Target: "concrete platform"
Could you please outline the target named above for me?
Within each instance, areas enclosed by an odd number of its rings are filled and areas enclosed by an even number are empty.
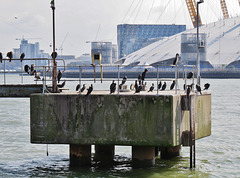
[[[158,96],[157,91],[151,92],[142,92],[139,94],[132,94],[135,92],[125,92],[118,95],[117,93],[110,95],[108,91],[94,91],[91,95],[85,97],[85,93],[80,94],[76,92],[70,92],[55,94],[32,94],[30,98],[31,116],[30,114],[31,124],[31,143],[48,144],[66,144],[89,145],[119,145],[142,146],[173,147],[181,145],[183,141],[182,134],[189,132],[189,111],[183,110],[182,101],[185,95],[185,91],[179,91],[176,95],[174,91],[160,91]],[[204,91],[202,95],[197,95],[193,92],[191,93],[192,113],[195,124],[196,139],[198,139],[211,135],[211,91]]]

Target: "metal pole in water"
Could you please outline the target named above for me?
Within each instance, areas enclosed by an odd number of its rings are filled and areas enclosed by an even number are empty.
[[[7,60],[4,60],[4,85],[6,85],[6,66],[5,61]]]

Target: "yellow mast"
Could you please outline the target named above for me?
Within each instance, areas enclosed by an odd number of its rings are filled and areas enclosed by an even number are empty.
[[[229,18],[229,16],[226,3],[225,0],[220,0],[221,7],[224,19]],[[240,0],[239,0],[239,2],[240,4]]]
[[[196,1],[194,0],[185,0],[186,2],[187,7],[189,12],[190,17],[193,24],[194,28],[197,27],[197,14]],[[201,27],[202,23],[201,19],[199,14],[199,24]]]

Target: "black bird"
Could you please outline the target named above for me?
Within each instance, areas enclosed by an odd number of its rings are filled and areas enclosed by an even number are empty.
[[[62,76],[62,73],[59,69],[57,76],[58,83],[59,83]]]
[[[142,76],[143,75],[139,74],[138,78],[139,86],[141,84]]]
[[[162,84],[160,80],[160,83],[158,85],[158,89],[161,89]]]
[[[134,89],[135,87],[135,94],[138,88],[138,85],[137,80],[135,80]],[[139,84],[140,86],[141,84],[142,83]]]
[[[116,84],[113,79],[111,86],[110,84],[110,94],[114,93],[116,90]]]
[[[11,60],[8,61],[11,62],[12,57],[13,59],[13,55],[12,51],[11,51],[7,53],[7,57]]]
[[[148,71],[146,68],[142,74],[142,85],[143,83],[143,82],[145,78],[146,74]]]
[[[21,63],[23,59],[24,59],[25,55],[25,53],[22,53],[20,56],[21,61],[20,59]]]
[[[184,90],[186,90],[186,84],[184,84],[183,87]]]
[[[58,88],[63,88],[65,86],[66,82],[65,79],[62,84],[58,84],[58,86],[57,84]]]
[[[34,68],[35,68],[34,64],[31,64],[30,71],[31,69],[31,73],[29,74],[33,75],[35,70]]]
[[[202,96],[201,89],[201,88],[199,84],[196,84],[196,86],[197,92],[199,92]]]
[[[161,90],[163,90],[161,91],[165,90],[167,85],[165,81],[164,83]]]
[[[1,64],[2,62],[3,57],[1,51],[0,53],[0,60]]]
[[[77,92],[80,88],[80,84],[77,84],[76,89]]]
[[[91,84],[92,85],[88,87],[90,88],[86,89],[88,90],[86,96],[90,95],[93,90],[93,85]]]
[[[187,76],[187,79],[191,79],[193,76],[193,72],[189,72]]]
[[[84,83],[83,86],[80,91],[81,93],[86,89],[86,85]]]
[[[174,80],[170,87],[170,91],[171,90],[174,88],[175,84],[175,80]]]
[[[173,65],[176,65],[177,65],[177,64],[179,60],[179,54],[177,53],[173,62]],[[173,68],[174,66],[171,67]]]
[[[25,65],[24,68],[25,72],[29,74],[30,67],[27,65]]]
[[[208,90],[210,86],[209,82],[208,84],[207,82],[204,86],[204,90]]]
[[[140,92],[142,89],[142,85],[139,85],[135,92],[136,93],[140,93]]]
[[[52,52],[51,57],[54,59],[58,58],[57,57],[57,52]]]
[[[127,76],[124,76],[121,84],[122,84],[122,85],[126,83],[127,79]]]
[[[152,85],[149,90],[148,92],[153,92],[154,88],[154,83],[152,83]]]

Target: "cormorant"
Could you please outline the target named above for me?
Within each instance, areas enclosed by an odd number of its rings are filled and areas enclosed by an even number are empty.
[[[127,79],[127,76],[124,76],[120,85],[119,86],[120,89],[122,89],[122,85],[126,83]]]
[[[158,85],[158,89],[160,90],[162,85],[161,80],[160,83]]]
[[[210,86],[210,85],[211,84],[207,83],[205,84],[204,85],[204,90],[208,90]]]
[[[62,84],[58,84],[58,86],[57,84],[58,88],[63,88],[65,86],[66,82],[65,79]]]
[[[86,89],[86,85],[84,83],[83,86],[80,91],[81,93]]]
[[[149,90],[148,92],[153,92],[154,88],[154,83],[152,83],[152,85]]]
[[[139,85],[135,92],[136,93],[140,93],[140,92],[142,89],[142,85]]]
[[[201,88],[199,84],[196,84],[196,88],[198,92],[202,95],[201,90]]]
[[[187,99],[189,99],[190,94],[191,90],[190,86],[188,86],[187,89]]]
[[[20,56],[21,61],[20,59],[21,63],[23,59],[24,59],[25,55],[25,53],[22,53]]]
[[[170,91],[171,90],[174,88],[175,84],[175,80],[174,80],[170,87]]]
[[[138,85],[137,80],[135,80],[135,86],[134,84],[135,92],[136,94],[138,87]]]
[[[116,84],[113,79],[111,86],[110,84],[110,94],[114,93],[116,90]]]
[[[165,90],[167,85],[165,81],[164,83],[161,90],[163,90],[161,91]]]
[[[40,73],[39,73],[35,71],[34,74],[35,78],[40,80],[41,78],[40,77]]]
[[[34,68],[35,68],[34,64],[31,64],[31,69],[30,67],[31,73],[29,74],[33,75],[34,73]]]
[[[2,60],[3,56],[2,58],[2,53],[0,51],[0,61],[2,64]]]
[[[142,85],[143,83],[143,82],[145,78],[146,74],[148,71],[146,68],[142,74]]]
[[[29,74],[30,67],[27,65],[25,65],[24,68],[25,72]]]
[[[183,87],[184,90],[186,90],[186,84],[184,84]]]
[[[187,76],[187,79],[191,79],[193,76],[193,72],[189,72]]]
[[[57,57],[57,52],[52,52],[51,57],[54,59],[58,58]]]
[[[88,90],[86,96],[90,95],[93,90],[93,85],[91,84],[92,85],[88,87],[90,88],[86,89]]]
[[[62,73],[59,69],[57,76],[58,83],[59,83],[62,76]]]
[[[173,65],[177,65],[177,64],[179,60],[179,54],[177,52],[174,60],[173,63]],[[173,66],[172,67],[173,69]]]
[[[139,86],[141,84],[142,76],[143,75],[139,74],[138,78]]]
[[[77,92],[80,88],[80,84],[77,84],[76,89]]]
[[[11,60],[8,61],[11,62],[12,57],[13,59],[13,55],[12,51],[11,51],[7,53],[7,57]]]

